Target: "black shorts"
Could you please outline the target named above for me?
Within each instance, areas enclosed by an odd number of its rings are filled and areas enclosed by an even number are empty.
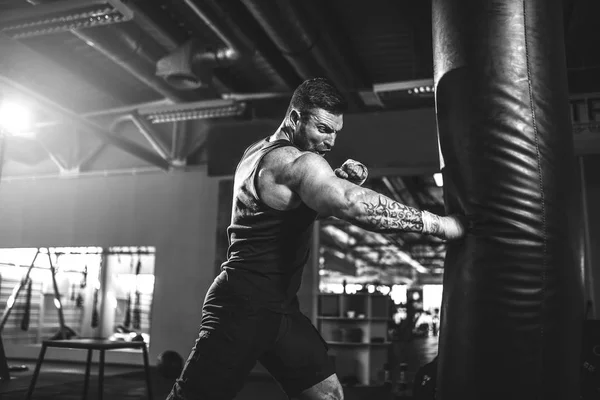
[[[245,380],[258,360],[268,370],[289,397],[293,397],[335,373],[334,367],[327,354],[327,345],[310,320],[299,311],[287,314],[277,313],[253,303],[250,297],[237,294],[225,283],[215,282],[208,291],[203,308],[202,320],[199,337],[196,342],[180,376],[177,380],[167,400],[188,400],[197,399],[210,400],[233,399],[242,388]]]

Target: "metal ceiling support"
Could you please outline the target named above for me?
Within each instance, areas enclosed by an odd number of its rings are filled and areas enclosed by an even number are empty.
[[[155,70],[154,63],[159,59],[150,53],[146,46],[143,45],[139,38],[132,38],[124,29],[114,29],[113,31],[105,30],[100,31],[96,30],[72,30],[73,34],[97,50],[134,76],[140,81],[166,98],[175,102],[184,101],[184,97],[167,84],[161,79],[155,76]]]
[[[156,139],[157,135],[153,132],[153,128],[146,123],[143,119],[137,115],[128,114],[114,120],[109,129],[110,133],[116,136],[121,134],[123,132],[119,128],[122,123],[129,121],[135,124],[138,129],[149,142],[157,153],[167,161],[171,158],[166,152],[163,145]],[[106,143],[102,142],[100,145],[93,149],[80,159],[78,163],[75,167],[76,171],[81,171],[87,168],[87,167],[106,147]]]
[[[27,45],[4,34],[0,33],[0,47],[2,55],[0,59],[0,73],[18,82],[23,82],[48,97],[73,109],[78,109],[88,103],[82,94],[73,92],[74,87],[65,87],[59,83],[65,81],[72,82],[73,86],[85,92],[93,88],[89,83],[60,63],[60,60],[48,58]],[[98,92],[101,98],[107,98],[111,96],[100,86]]]
[[[113,127],[111,128],[111,132],[115,131],[119,125],[125,122],[132,122],[139,131],[149,143],[159,156],[168,161],[170,160],[170,154],[161,143],[157,139],[158,135],[154,132],[154,128],[142,117],[136,112],[120,117],[113,123]]]
[[[151,164],[164,169],[169,169],[169,163],[161,157],[153,152],[131,141],[115,136],[99,125],[83,118],[74,112],[41,95],[25,86],[6,77],[0,75],[0,82],[24,94],[37,102],[49,111],[57,113],[78,127],[87,131],[93,134],[102,140],[119,148]]]
[[[66,172],[70,170],[69,166],[61,159],[56,155],[40,140],[38,140],[38,143],[40,143],[41,147],[45,150],[52,162],[58,167],[59,171],[61,174]]]
[[[112,115],[137,113],[149,119],[154,123],[166,120],[173,121],[177,120],[204,119],[219,117],[232,117],[241,115],[246,109],[246,102],[239,102],[234,99],[211,99],[193,102],[181,103],[176,103],[166,100],[148,102],[135,104],[103,110],[88,112],[80,115],[84,118],[92,118]],[[54,121],[50,120],[36,123],[36,128],[43,128],[57,125],[61,121]]]
[[[217,36],[225,45],[225,47],[214,52],[216,61],[220,63],[224,62],[229,63],[237,61],[242,58],[254,54],[256,50],[252,41],[245,37],[231,34],[225,25],[225,21],[226,15],[220,15],[218,19],[210,16],[210,11],[206,8],[205,4],[216,4],[210,0],[199,3],[189,0],[182,0]]]
[[[148,33],[162,46],[168,51],[172,51],[178,47],[179,43],[174,37],[174,33],[168,32],[164,27],[160,25],[153,19],[148,16],[146,12],[144,12],[136,2],[131,1],[127,1],[127,7],[132,11],[134,16],[133,21],[144,30]]]
[[[268,0],[242,0],[243,3],[271,38],[282,53],[294,67],[300,76],[304,79],[323,75],[323,69],[328,78],[342,91],[346,93],[352,93],[366,86],[359,74],[351,67],[351,63],[340,53],[339,46],[332,40],[333,34],[326,31],[325,23],[315,22],[319,19],[300,6],[301,2],[296,2],[292,0],[282,0],[275,2]],[[348,96],[349,101],[356,104],[362,103],[358,95]]]
[[[143,108],[154,108],[164,106],[169,106],[174,105],[172,101],[165,99],[161,100],[134,104],[130,104],[125,106],[108,109],[92,111],[81,115],[86,118],[91,118],[103,116],[112,115],[131,113]]]
[[[155,101],[128,105],[124,106],[101,110],[87,112],[79,115],[83,118],[90,118],[114,115],[126,114],[134,112],[143,107],[152,107],[164,105],[173,105],[171,101],[165,99],[163,100]],[[39,121],[35,123],[35,129],[42,129],[58,125],[62,122],[55,120],[46,120],[44,121]]]
[[[63,32],[75,29],[113,24],[127,21],[131,19],[132,15],[131,11],[118,0],[60,0],[30,8],[3,11],[0,17],[0,31],[13,38],[22,38]],[[38,4],[36,0],[26,0],[32,4]]]
[[[144,42],[142,39],[144,35],[133,35],[120,26],[113,26],[111,30],[103,29],[70,29],[73,34],[97,50],[134,76],[143,83],[168,99],[178,102],[184,100],[181,95],[171,88],[163,81],[154,75],[154,65],[162,54],[155,54],[161,46],[151,46],[149,38]],[[34,12],[41,7],[47,12],[53,9],[55,3],[37,0],[26,0],[31,4],[35,5],[30,12]],[[123,5],[119,0],[114,0],[123,9]]]
[[[89,165],[108,145],[104,142],[103,142],[89,152],[79,160],[77,164],[72,168],[79,172],[84,171]]]
[[[278,54],[277,50],[266,36],[262,37],[263,32],[259,26],[255,24],[256,28],[241,18],[235,18],[239,14],[231,10],[232,2],[217,0],[192,1],[186,0],[186,2],[196,14],[219,38],[228,47],[238,54],[230,61],[237,61],[244,57],[250,57],[258,51],[267,64],[269,69],[275,71],[287,90],[291,90],[299,84],[300,78],[285,58]]]
[[[185,39],[177,30],[159,23],[142,9],[139,4],[128,0],[127,7],[133,11],[134,15],[134,22],[144,30],[147,32],[170,53],[174,51],[179,47],[181,42]],[[232,90],[217,78],[214,75],[211,80],[211,85],[217,94]]]
[[[191,102],[184,104],[165,105],[156,107],[145,107],[138,110],[139,114],[144,116],[149,119],[152,123],[159,123],[179,121],[199,119],[205,119],[231,117],[239,116],[243,114],[246,109],[246,103],[227,100],[216,99],[196,102]]]
[[[173,160],[177,165],[181,165],[185,164],[185,156],[183,155],[184,151],[187,141],[187,129],[189,122],[187,121],[175,121],[173,124],[172,137],[172,141],[171,156]]]
[[[130,115],[132,123],[133,122],[140,132],[148,141],[154,149],[162,158],[166,160],[170,160],[170,153],[165,147],[158,139],[158,134],[154,130],[154,128],[150,125],[146,119],[142,117],[136,112]]]
[[[204,140],[198,141],[190,147],[186,154],[187,157],[189,157],[195,154],[195,153],[199,153],[201,154],[206,150],[208,141],[206,137]],[[206,154],[204,154],[204,157],[206,157]]]

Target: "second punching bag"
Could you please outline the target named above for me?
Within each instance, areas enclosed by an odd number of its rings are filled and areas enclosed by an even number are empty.
[[[578,193],[573,188],[574,156],[569,114],[561,4],[560,0],[433,0],[434,71],[436,87],[436,110],[441,151],[445,162],[444,177],[447,212],[470,215],[473,227],[464,241],[449,244],[445,266],[438,376],[438,400],[461,400],[573,400],[579,397],[579,364],[583,310],[582,287],[576,244],[577,234],[568,220]]]

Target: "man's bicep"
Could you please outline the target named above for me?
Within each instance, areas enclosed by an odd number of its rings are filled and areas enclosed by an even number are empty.
[[[352,184],[335,176],[334,172],[326,161],[319,156],[310,154],[301,156],[291,164],[288,173],[289,175],[290,189],[296,193],[306,205],[318,212],[323,216],[328,216],[337,215],[339,208],[344,206],[346,186]]]

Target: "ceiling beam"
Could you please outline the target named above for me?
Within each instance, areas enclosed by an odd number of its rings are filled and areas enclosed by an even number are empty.
[[[35,30],[53,29],[52,32],[68,31],[67,25],[77,22],[82,25],[95,26],[110,24],[131,20],[131,12],[118,1],[102,0],[64,0],[42,3],[37,0],[26,0],[31,4],[37,6],[28,8],[18,8],[11,10],[5,10],[0,17],[0,26],[12,35],[14,30],[18,35],[21,29],[31,28]],[[63,25],[57,27],[52,18],[63,17]],[[28,36],[41,33],[35,32]],[[107,8],[108,12],[101,12]]]
[[[160,155],[164,160],[169,161],[171,159],[169,150],[167,150],[159,140],[158,135],[155,130],[151,125],[144,117],[140,116],[138,112],[133,112],[132,114],[128,115],[128,119],[134,124],[139,131],[149,143],[159,156]]]
[[[0,83],[10,87],[24,94],[41,105],[41,106],[49,111],[60,115],[76,126],[93,134],[103,141],[113,145],[151,164],[166,170],[170,166],[168,162],[158,155],[151,151],[129,140],[115,136],[98,124],[82,118],[76,113],[49,99],[39,94],[33,90],[5,76],[0,76]]]
[[[89,166],[96,158],[107,146],[106,142],[102,142],[86,154],[77,161],[74,166],[74,170],[81,172],[87,169]]]
[[[77,127],[91,133],[106,142],[159,168],[166,169],[170,167],[168,162],[153,152],[131,141],[113,135],[100,125],[81,117],[77,113],[40,93],[29,86],[22,83],[28,77],[24,75],[23,64],[25,58],[29,64],[39,63],[43,65],[48,64],[45,58],[27,47],[3,34],[0,34],[0,47],[3,53],[12,54],[19,54],[24,57],[0,57],[0,83],[17,91],[35,101],[47,111],[56,114]]]
[[[57,167],[60,173],[62,174],[70,170],[69,165],[59,156],[53,152],[40,140],[38,140],[38,141],[47,154],[50,159]]]

